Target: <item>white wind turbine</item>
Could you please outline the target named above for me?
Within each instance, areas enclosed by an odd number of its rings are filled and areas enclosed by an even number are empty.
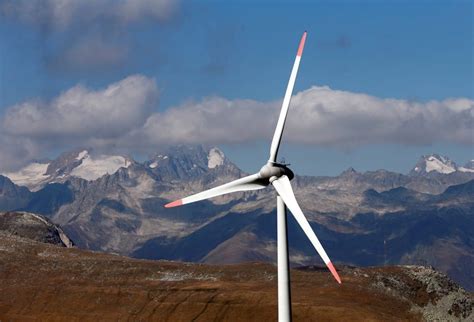
[[[282,106],[275,132],[272,140],[269,159],[259,172],[236,180],[231,182],[172,202],[165,205],[166,208],[179,206],[233,192],[263,189],[271,184],[277,190],[277,235],[278,279],[278,313],[279,321],[291,321],[290,285],[289,270],[289,261],[287,239],[287,231],[286,206],[291,212],[327,266],[338,283],[341,283],[341,279],[298,204],[293,192],[290,181],[295,175],[285,164],[281,164],[276,161],[295,81],[297,74],[307,34],[305,31],[300,42]]]

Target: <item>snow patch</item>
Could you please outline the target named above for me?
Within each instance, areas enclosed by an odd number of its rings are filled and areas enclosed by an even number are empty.
[[[87,150],[83,150],[85,151],[80,152],[76,158],[76,160],[81,160],[85,158],[88,154],[88,151]]]
[[[158,162],[157,163],[156,161],[152,163],[148,166],[153,169],[157,167],[158,166]]]
[[[74,176],[79,177],[90,181],[95,180],[107,174],[111,174],[115,173],[118,169],[123,168],[127,168],[130,166],[131,162],[122,156],[100,156],[96,158],[92,158],[89,154],[83,160],[81,164],[72,170],[71,175]]]
[[[455,167],[452,166],[450,161],[442,157],[439,159],[433,156],[431,156],[425,161],[426,165],[426,172],[436,171],[437,172],[445,174],[448,174],[456,171]]]
[[[208,158],[208,168],[212,169],[223,164],[224,162],[224,153],[217,148],[213,148],[209,151]]]
[[[458,170],[462,172],[474,172],[474,160],[471,160],[467,162],[463,167],[459,167]]]
[[[43,182],[47,180],[50,176],[45,174],[50,163],[37,163],[35,162],[27,166],[16,172],[4,173],[3,174],[16,184],[22,186],[28,186],[26,187],[34,186]]]

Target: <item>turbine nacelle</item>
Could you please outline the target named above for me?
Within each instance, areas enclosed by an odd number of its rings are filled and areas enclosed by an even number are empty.
[[[260,169],[259,174],[261,179],[268,179],[270,183],[284,175],[286,175],[291,181],[294,177],[294,173],[287,167],[287,165],[269,161]]]

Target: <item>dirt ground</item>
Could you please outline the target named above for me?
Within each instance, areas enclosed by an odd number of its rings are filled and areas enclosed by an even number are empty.
[[[141,260],[38,243],[23,239],[0,236],[0,321],[277,321],[277,286],[276,267],[270,264],[254,263],[224,266]],[[402,268],[395,267],[384,269],[361,269],[342,267],[340,273],[343,283],[338,285],[326,269],[311,268],[291,270],[293,321],[421,321],[421,315],[411,310],[413,303],[374,284],[376,277],[397,274],[408,279]],[[422,291],[414,297],[427,296]]]

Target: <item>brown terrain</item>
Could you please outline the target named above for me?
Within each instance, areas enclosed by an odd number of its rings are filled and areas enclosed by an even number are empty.
[[[0,321],[222,321],[277,321],[276,267],[270,264],[252,263],[233,265],[210,265],[160,261],[140,260],[109,254],[99,253],[44,243],[0,231]],[[474,318],[474,301],[472,296],[440,273],[422,266],[396,266],[379,268],[363,268],[339,267],[343,283],[339,286],[325,269],[312,267],[291,270],[293,314],[294,321],[417,321],[428,320],[457,321],[461,320],[470,321]]]

